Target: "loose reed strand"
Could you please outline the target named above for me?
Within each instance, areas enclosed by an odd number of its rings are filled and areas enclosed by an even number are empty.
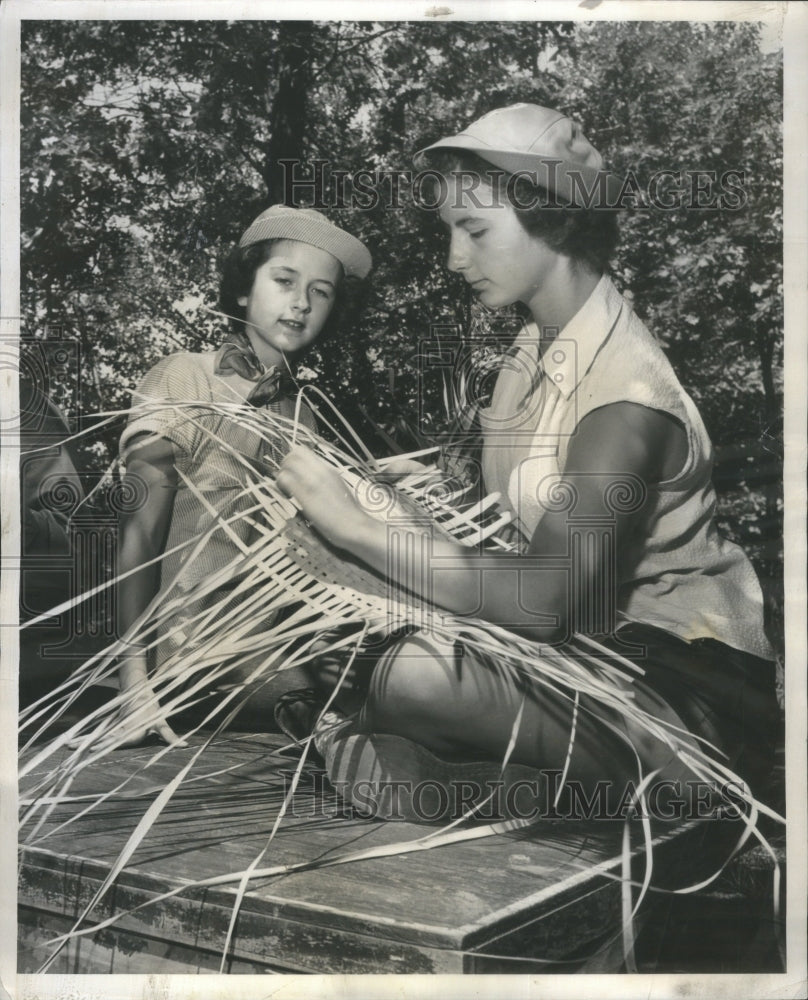
[[[489,622],[458,617],[431,605],[358,565],[346,563],[296,516],[297,505],[282,493],[273,479],[278,456],[295,443],[306,445],[333,466],[372,516],[416,518],[438,534],[464,544],[518,555],[516,546],[501,536],[511,517],[495,495],[466,503],[467,491],[432,469],[402,477],[398,490],[382,490],[377,478],[387,463],[377,463],[333,403],[311,386],[298,394],[293,420],[242,404],[145,404],[134,411],[139,415],[170,410],[232,459],[244,478],[228,472],[226,499],[213,501],[199,484],[182,474],[181,483],[208,513],[211,525],[200,537],[181,543],[148,564],[182,554],[185,567],[192,566],[213,538],[228,538],[235,553],[228,563],[184,590],[169,579],[126,639],[134,642],[146,637],[149,650],[168,651],[149,681],[158,700],[143,717],[148,726],[207,699],[212,686],[241,670],[248,674],[222,693],[188,735],[193,737],[212,726],[197,749],[147,806],[98,891],[69,932],[56,938],[47,968],[67,941],[95,933],[141,908],[194,888],[236,883],[236,893],[222,955],[224,969],[241,903],[252,880],[423,850],[530,828],[532,820],[461,827],[475,809],[416,840],[287,865],[260,867],[297,787],[310,740],[304,741],[302,758],[262,850],[244,871],[213,876],[178,888],[87,928],[82,926],[134,854],[179,787],[197,779],[188,776],[205,751],[255,694],[283,671],[309,663],[318,656],[350,652],[329,699],[332,703],[358,654],[374,636],[388,635],[392,627],[412,626],[446,644],[460,638],[469,654],[498,664],[520,680],[569,701],[572,717],[561,782],[566,780],[582,711],[615,735],[632,752],[638,773],[635,794],[643,823],[645,870],[634,899],[630,870],[630,837],[622,848],[623,942],[627,965],[633,960],[633,919],[651,887],[653,843],[644,794],[656,772],[645,773],[630,733],[644,733],[668,747],[693,774],[717,787],[740,780],[721,760],[717,748],[639,706],[634,692],[644,673],[640,665],[586,636],[576,635],[564,650],[544,647]],[[23,713],[22,729],[34,731],[25,748],[34,751],[20,771],[33,779],[23,796],[23,825],[31,829],[27,840],[37,842],[114,798],[139,799],[145,794],[128,790],[131,781],[176,749],[163,746],[110,791],[94,796],[70,795],[76,777],[86,768],[99,763],[135,729],[132,718],[120,717],[128,696],[121,693],[42,747],[34,745],[46,734],[48,722],[63,715],[89,687],[112,675],[123,639],[87,661],[60,686]],[[248,460],[205,420],[210,417],[229,421],[267,447],[266,467]],[[736,850],[754,836],[776,857],[758,827],[759,815],[782,822],[782,818],[743,790],[743,828]],[[328,423],[336,444],[321,439],[300,421],[304,396]],[[126,579],[126,573],[29,622],[28,628]],[[503,771],[513,755],[525,700],[518,708],[500,765]],[[76,814],[46,829],[59,804],[84,802]],[[717,879],[719,873],[679,892],[693,892]],[[185,633],[190,638],[173,653],[169,644]]]

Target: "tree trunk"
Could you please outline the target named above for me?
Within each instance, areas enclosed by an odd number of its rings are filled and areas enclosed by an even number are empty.
[[[313,23],[308,21],[280,21],[278,33],[278,74],[277,89],[270,110],[270,138],[267,144],[264,176],[270,203],[292,203],[292,198],[286,196],[288,187],[285,182],[289,166],[285,170],[280,160],[302,160],[305,152],[305,136],[307,128],[308,91],[312,73],[311,59],[313,43]]]

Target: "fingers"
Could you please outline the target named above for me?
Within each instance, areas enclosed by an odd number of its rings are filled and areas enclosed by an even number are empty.
[[[163,721],[150,728],[149,732],[157,736],[170,746],[185,747],[189,745],[186,739],[177,735],[167,722]]]
[[[311,449],[303,445],[296,445],[291,448],[282,461],[280,468],[290,472],[299,472],[314,464],[319,464],[323,461],[318,458]]]
[[[284,494],[285,496],[290,497],[293,495],[293,489],[294,481],[287,471],[282,468],[275,477],[276,484]]]
[[[182,748],[190,745],[186,739],[177,735],[165,719],[160,719],[150,723],[131,728],[131,715],[118,718],[111,729],[100,738],[88,740],[88,733],[66,741],[66,747],[72,751],[83,747],[97,751],[132,748],[142,745],[150,737],[155,737],[167,745]],[[126,731],[124,739],[117,738],[122,730]]]
[[[428,467],[422,463],[411,459],[395,459],[384,463],[380,468],[380,472],[376,474],[376,478],[383,477],[397,478],[411,474],[426,471]]]
[[[144,727],[129,733],[126,739],[119,742],[115,740],[113,734],[109,734],[105,742],[99,747],[105,749],[124,749],[137,747],[144,743],[151,730]]]
[[[416,482],[428,481],[432,479],[440,480],[446,477],[436,466],[426,466],[419,463],[409,461],[405,463],[395,463],[390,468],[386,466],[374,475],[375,481],[394,484],[404,479],[409,479]]]
[[[318,498],[330,496],[337,492],[346,492],[344,481],[335,467],[304,446],[295,446],[283,460],[276,478],[276,483],[286,495],[294,498],[304,506],[308,503],[316,502]]]
[[[285,495],[291,497],[296,495],[305,484],[312,473],[312,467],[321,463],[311,450],[300,444],[291,449],[282,462],[276,478],[276,483]]]
[[[122,749],[140,745],[148,734],[148,730],[144,728],[139,728],[134,731],[130,730],[125,740],[116,740],[115,735],[119,722],[117,722],[113,728],[102,736],[95,738],[88,738],[92,734],[85,734],[67,741],[65,745],[69,749],[74,751],[83,749],[98,752],[104,752],[114,749]]]

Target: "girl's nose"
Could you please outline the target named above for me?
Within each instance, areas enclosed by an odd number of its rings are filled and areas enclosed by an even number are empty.
[[[305,288],[299,288],[293,304],[294,309],[300,312],[310,312],[310,304],[308,292]]]
[[[454,233],[451,238],[447,258],[447,266],[450,271],[457,272],[464,270],[468,265],[466,254],[464,253],[457,236]]]

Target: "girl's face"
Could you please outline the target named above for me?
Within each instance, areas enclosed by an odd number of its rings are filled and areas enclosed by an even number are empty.
[[[271,247],[271,257],[257,268],[250,294],[237,300],[246,310],[246,333],[257,356],[266,365],[281,365],[284,353],[296,353],[310,345],[320,333],[333,307],[337,288],[342,275],[342,265],[328,252],[299,241],[280,240]]]
[[[468,174],[451,174],[448,178],[448,195],[440,211],[440,218],[449,229],[450,243],[447,262],[449,269],[462,275],[478,298],[487,306],[495,308],[521,302],[529,306],[544,287],[559,256],[542,241],[526,232],[504,194],[497,195],[487,183],[469,191]]]

